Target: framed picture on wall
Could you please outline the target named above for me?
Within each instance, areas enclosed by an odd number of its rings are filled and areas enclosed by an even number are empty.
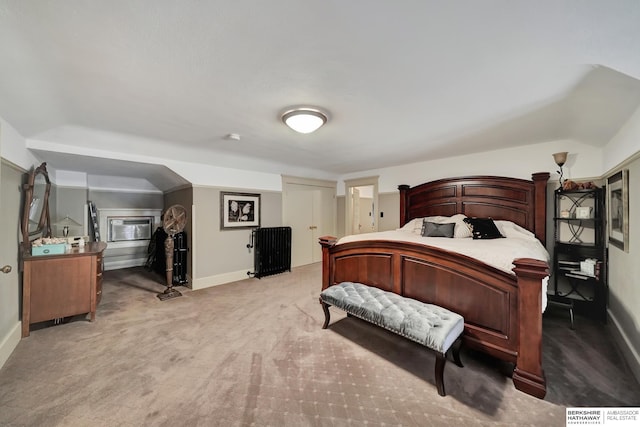
[[[260,226],[261,207],[260,200],[260,194],[225,192],[221,192],[221,211],[220,215],[221,221],[221,229],[253,228]]]
[[[607,227],[609,243],[627,252],[629,248],[629,186],[628,169],[625,169],[608,178],[607,184]]]

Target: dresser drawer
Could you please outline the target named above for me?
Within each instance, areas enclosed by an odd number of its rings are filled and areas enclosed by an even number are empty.
[[[100,303],[102,296],[103,288],[102,290],[103,274],[103,256],[99,255],[96,259],[96,307]]]
[[[44,255],[32,255],[29,247],[25,247],[22,254],[23,260],[22,319],[22,337],[29,337],[31,324],[78,315],[90,314],[90,321],[95,321],[96,307],[102,296],[103,253],[107,245],[103,242],[89,242],[83,249],[76,247],[62,254]]]

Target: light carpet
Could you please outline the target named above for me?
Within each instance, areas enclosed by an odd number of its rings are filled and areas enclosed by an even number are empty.
[[[318,300],[321,284],[321,266],[314,263],[277,276],[245,280],[197,291],[178,286],[184,296],[162,302],[155,295],[165,289],[159,276],[138,268],[104,272],[103,297],[93,324],[80,315],[61,325],[41,324],[23,339],[0,372],[0,426],[462,426],[565,426],[565,407],[590,406],[640,406],[640,388],[612,341],[607,327],[578,317],[575,331],[570,329],[565,312],[549,310],[544,319],[544,362],[548,383],[548,395],[543,401],[517,391],[507,376],[510,366],[462,347],[463,369],[447,362],[444,378],[447,397],[438,396],[433,376],[435,356],[419,345],[333,309],[330,329],[321,330],[324,317]]]

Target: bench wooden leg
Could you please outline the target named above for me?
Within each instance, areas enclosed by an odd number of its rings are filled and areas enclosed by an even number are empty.
[[[435,377],[437,389],[440,396],[446,396],[443,378],[445,363],[446,365],[446,355],[441,353],[436,353],[435,373]]]
[[[322,329],[327,329],[328,326],[330,321],[330,314],[329,309],[330,305],[326,304],[322,299],[320,299],[320,303],[322,306],[325,316],[325,321],[322,327]]]
[[[455,364],[460,367],[464,367],[464,366],[461,361],[460,356],[460,350],[462,342],[462,341],[459,337],[454,343],[452,347],[452,354]]]

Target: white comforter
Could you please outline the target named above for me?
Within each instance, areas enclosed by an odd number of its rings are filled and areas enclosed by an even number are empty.
[[[346,236],[338,240],[338,244],[367,240],[385,240],[411,242],[441,248],[445,250],[462,254],[479,260],[486,264],[513,275],[513,260],[519,258],[529,258],[549,262],[550,258],[549,253],[537,238],[530,232],[508,221],[494,221],[505,238],[482,240],[467,238],[423,237],[410,228]],[[542,298],[542,307],[544,312],[546,305],[547,276],[542,282],[543,287]]]

